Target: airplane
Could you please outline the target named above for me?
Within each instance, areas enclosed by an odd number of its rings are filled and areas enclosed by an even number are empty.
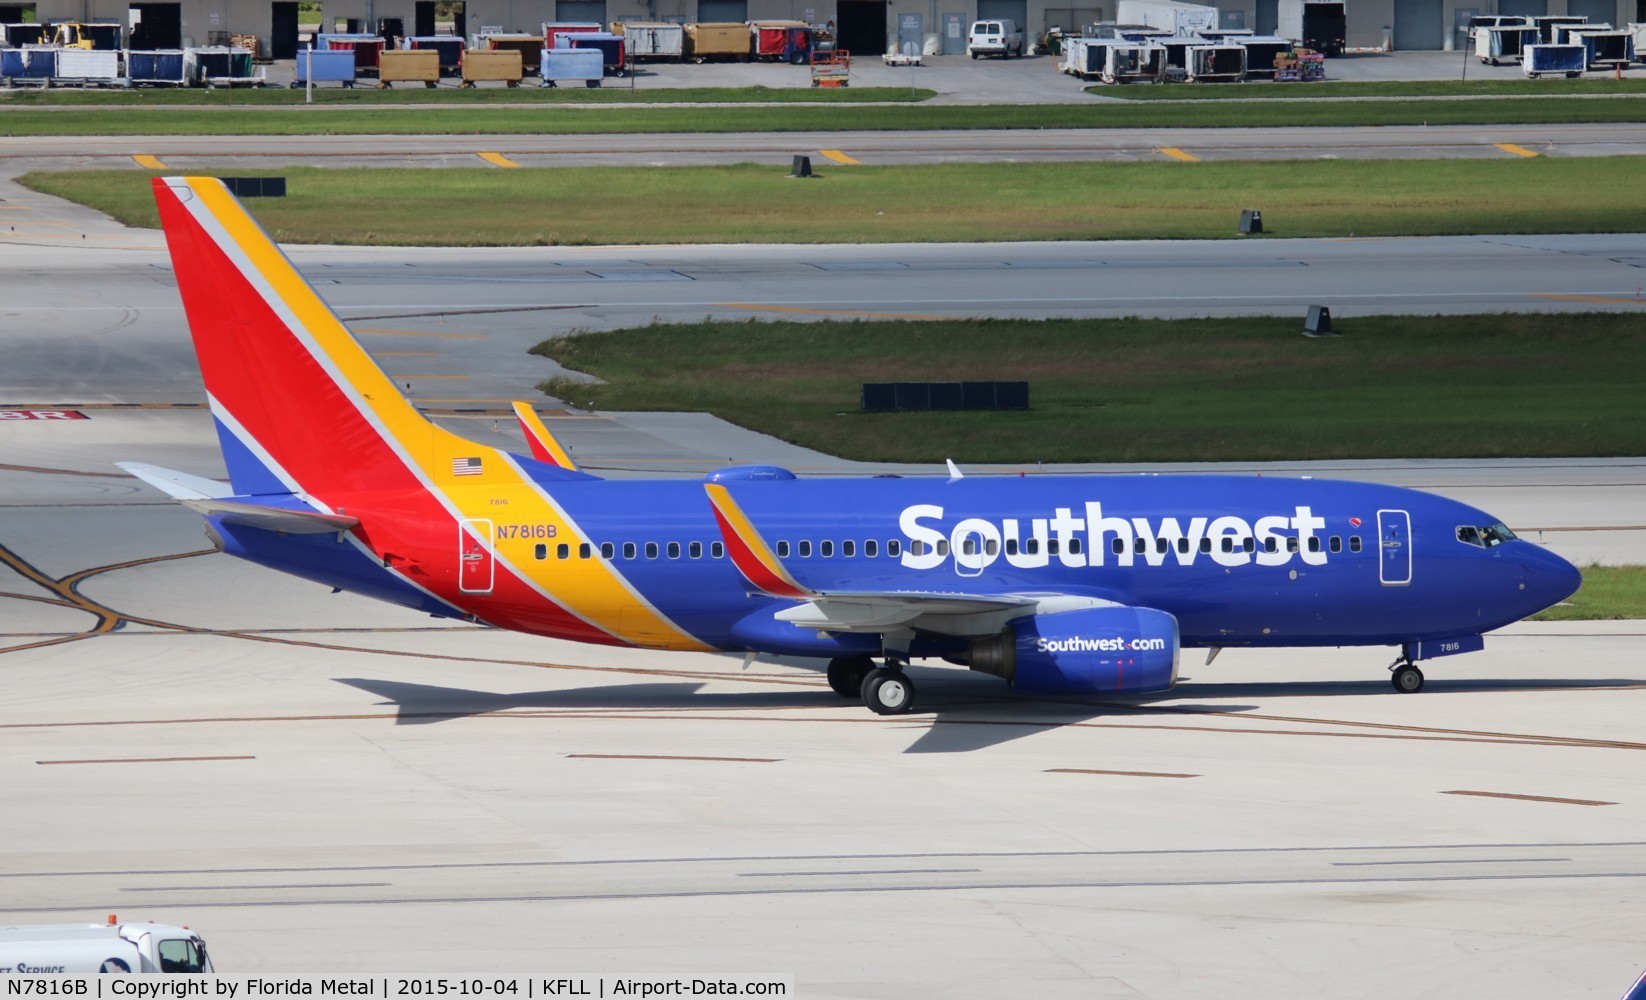
[[[120,466],[205,516],[208,533],[227,553],[286,573],[438,616],[585,643],[826,659],[829,687],[885,716],[910,712],[917,694],[904,666],[934,658],[997,676],[1021,694],[1085,696],[1168,691],[1176,682],[1183,648],[1259,647],[1399,646],[1390,681],[1403,694],[1424,688],[1421,660],[1482,650],[1485,635],[1565,599],[1581,585],[1578,570],[1479,509],[1423,491],[1357,482],[1230,475],[966,476],[949,461],[947,476],[802,479],[777,466],[732,466],[697,480],[604,480],[581,470],[526,403],[515,404],[529,455],[472,443],[430,422],[406,399],[262,229],[216,178],[163,177],[152,183],[230,482],[225,483],[134,462]]]

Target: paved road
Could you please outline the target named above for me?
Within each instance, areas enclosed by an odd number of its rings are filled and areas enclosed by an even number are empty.
[[[1041,162],[1166,160],[1172,151],[1207,161],[1330,158],[1518,158],[1531,154],[1556,156],[1637,155],[1646,151],[1646,124],[1570,125],[1527,125],[1347,128],[994,130],[955,132],[802,132],[758,134],[419,136],[9,137],[0,151],[0,168],[10,175],[32,169],[62,169],[80,166],[138,166],[132,156],[156,156],[166,167],[180,171],[287,165],[350,166],[494,166],[478,154],[497,153],[521,166],[586,165],[693,165],[767,161],[786,165],[791,154],[810,153],[826,166],[825,148],[865,164],[957,162]],[[546,109],[545,114],[577,114],[577,109]]]

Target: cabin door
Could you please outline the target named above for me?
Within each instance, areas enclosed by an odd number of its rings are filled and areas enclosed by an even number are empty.
[[[459,588],[461,593],[474,594],[490,594],[493,588],[495,572],[494,541],[494,525],[490,519],[463,519],[458,527]]]
[[[1377,515],[1380,559],[1379,570],[1381,583],[1385,586],[1402,586],[1410,584],[1412,577],[1412,560],[1409,512],[1402,510],[1379,510]]]

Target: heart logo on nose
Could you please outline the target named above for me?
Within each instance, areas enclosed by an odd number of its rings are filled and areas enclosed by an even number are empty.
[[[1360,518],[1356,517],[1351,517],[1349,520],[1350,525],[1356,528],[1360,527],[1362,522]]]

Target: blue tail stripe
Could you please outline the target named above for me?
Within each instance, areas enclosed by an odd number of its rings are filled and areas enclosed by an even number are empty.
[[[278,478],[221,420],[213,417],[225,463],[234,492],[239,495],[289,494],[292,490]]]

